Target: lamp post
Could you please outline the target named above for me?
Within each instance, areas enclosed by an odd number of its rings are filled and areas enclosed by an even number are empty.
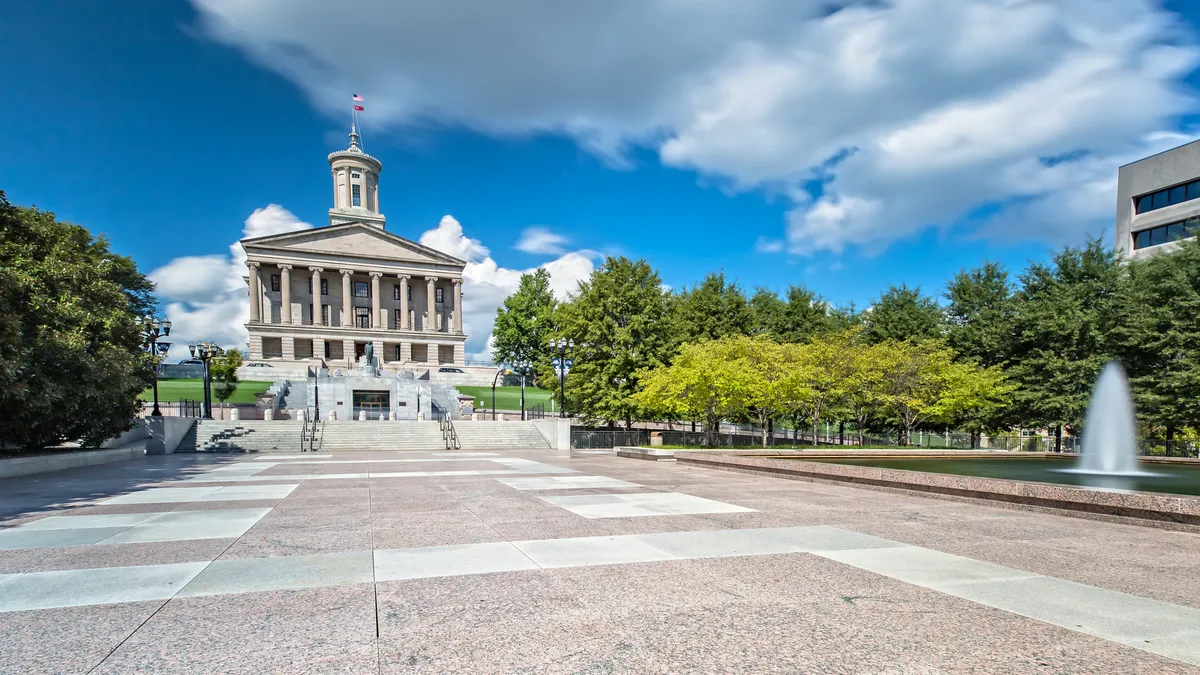
[[[500,375],[509,373],[513,371],[503,368],[498,369],[494,377],[491,390],[492,394],[493,420],[495,422],[497,413],[496,408],[496,387],[498,378]]]
[[[211,413],[211,405],[210,364],[211,359],[218,355],[223,351],[217,344],[210,342],[201,342],[201,343],[189,345],[189,351],[194,358],[199,358],[203,364],[203,383],[204,409],[202,417],[206,419],[213,419]]]
[[[574,347],[575,343],[569,339],[559,338],[552,341],[551,345],[555,348],[558,355],[558,373],[560,388],[560,396],[559,417],[566,417],[565,404],[565,379],[567,368],[565,360],[566,351]]]
[[[147,316],[140,320],[139,325],[143,339],[142,346],[143,351],[149,354],[153,368],[153,391],[154,401],[151,416],[161,416],[158,392],[158,366],[169,351],[170,343],[166,342],[159,342],[159,338],[169,336],[172,322]]]
[[[529,363],[525,361],[521,361],[516,364],[517,370],[521,377],[521,420],[526,422],[525,388],[526,382],[526,376],[529,369]]]

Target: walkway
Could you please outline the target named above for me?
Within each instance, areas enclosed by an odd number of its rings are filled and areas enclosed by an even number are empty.
[[[1107,672],[1200,673],[1200,536],[931,498],[616,458],[602,452],[411,452],[228,456],[168,456],[0,482],[0,673],[548,672]]]

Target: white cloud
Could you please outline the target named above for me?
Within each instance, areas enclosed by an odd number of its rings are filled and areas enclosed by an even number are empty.
[[[567,238],[542,227],[529,227],[524,230],[520,238],[514,247],[526,253],[554,255],[565,252],[564,245],[569,242]]]
[[[188,256],[174,259],[148,274],[156,286],[157,295],[164,301],[167,318],[172,321],[171,348],[170,359],[181,358],[187,354],[187,344],[209,339],[225,347],[245,350],[248,339],[244,326],[249,314],[249,297],[246,282],[245,254],[240,245],[235,241],[230,247],[229,255]],[[311,228],[311,224],[302,221],[279,205],[271,204],[264,208],[257,209],[245,220],[242,238],[263,236]]]
[[[318,108],[335,115],[345,111],[344,91],[366,92],[368,113],[380,127],[424,124],[431,120],[494,134],[558,133],[573,136],[581,146],[617,161],[632,143],[657,149],[664,163],[726,178],[736,189],[768,189],[794,198],[784,233],[787,251],[802,254],[861,246],[878,249],[929,227],[948,227],[985,204],[1036,222],[1060,218],[1054,229],[1020,228],[1021,235],[1058,241],[1112,222],[1112,194],[1103,195],[1104,207],[1071,206],[1075,221],[1062,220],[1064,203],[1091,202],[1122,160],[1146,148],[1148,137],[1174,127],[1178,115],[1197,110],[1196,97],[1181,81],[1198,64],[1196,41],[1184,22],[1152,0],[908,0],[845,2],[834,12],[824,0],[561,2],[494,3],[488,0],[361,0],[350,14],[332,5],[274,0],[194,0],[209,35],[235,46],[303,88]],[[817,178],[825,185],[816,200],[804,195],[800,185]]]
[[[501,267],[490,255],[490,251],[478,240],[469,238],[464,232],[461,224],[450,215],[443,217],[438,226],[423,233],[418,240],[423,244],[467,261],[463,274],[464,331],[468,336],[467,350],[469,359],[490,360],[491,334],[497,309],[509,295],[518,288],[521,275],[532,270],[520,270]],[[585,250],[566,253],[540,266],[551,273],[551,287],[557,298],[563,300],[577,289],[579,282],[588,279],[594,268],[594,260],[599,255],[592,251]]]

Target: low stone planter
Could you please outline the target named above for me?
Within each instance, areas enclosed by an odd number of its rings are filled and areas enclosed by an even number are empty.
[[[139,443],[128,447],[33,455],[0,459],[0,478],[5,478],[50,472],[129,460],[144,457],[146,453],[144,445]]]
[[[933,496],[946,496],[988,501],[1011,506],[1058,510],[1084,516],[1113,518],[1137,524],[1200,531],[1200,498],[1191,496],[1108,490],[1004,479],[977,477],[765,457],[760,453],[722,453],[677,451],[674,458],[681,464],[746,472],[771,474],[787,478],[838,482],[921,493]],[[995,458],[994,453],[954,453],[955,458],[973,455]],[[816,458],[822,455],[810,451],[804,456]],[[846,456],[840,453],[821,453],[825,456]],[[921,453],[921,457],[929,458],[931,453]],[[889,457],[900,453],[888,452]],[[864,452],[857,456],[871,456]]]

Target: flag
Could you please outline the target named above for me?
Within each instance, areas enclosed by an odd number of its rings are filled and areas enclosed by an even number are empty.
[[[360,95],[356,94],[352,94],[352,100],[355,101],[360,102],[364,102],[364,98]]]
[[[353,106],[355,111],[364,111],[364,107],[359,105],[354,105],[356,106]]]

